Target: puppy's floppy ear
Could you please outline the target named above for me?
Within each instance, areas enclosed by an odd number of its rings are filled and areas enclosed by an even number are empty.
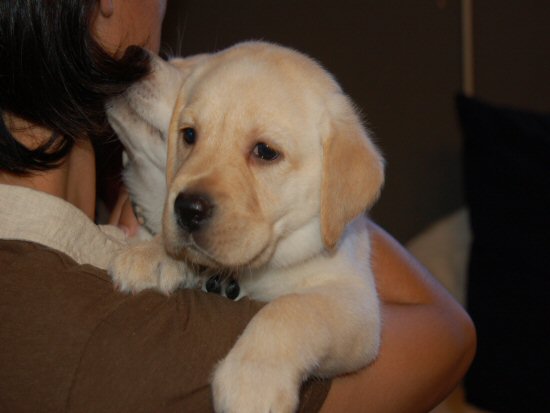
[[[384,163],[383,158],[374,144],[370,139],[366,130],[348,98],[342,94],[338,94],[330,104],[330,132],[323,143],[323,172],[321,194],[321,230],[324,244],[327,249],[331,249],[337,244],[349,222],[372,206],[378,197],[384,181]]]

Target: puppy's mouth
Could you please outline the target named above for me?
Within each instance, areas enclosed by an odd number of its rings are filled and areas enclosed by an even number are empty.
[[[224,253],[215,253],[204,247],[196,240],[196,236],[192,233],[183,234],[183,242],[175,245],[167,246],[175,256],[184,258],[191,263],[211,270],[229,273],[236,277],[241,273],[246,272],[261,267],[267,263],[273,252],[274,248],[273,243],[269,242],[265,242],[260,246],[256,246],[253,251],[249,250],[245,257],[235,252],[231,252],[232,248],[224,248]]]
[[[206,268],[210,270],[227,272],[235,275],[262,267],[268,262],[275,248],[275,244],[269,236],[251,238],[244,236],[238,239],[224,239],[213,226],[200,231],[190,232],[180,227],[175,228],[175,234],[165,239],[165,246],[169,254],[179,259],[183,259],[194,265]],[[242,245],[250,246],[244,249]]]
[[[193,263],[202,266],[209,268],[216,269],[224,267],[224,265],[217,259],[205,249],[200,246],[195,240],[192,234],[185,234],[184,236],[185,242],[178,247],[175,247],[180,250],[178,254],[184,257]]]

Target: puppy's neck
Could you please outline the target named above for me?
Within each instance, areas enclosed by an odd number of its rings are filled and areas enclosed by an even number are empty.
[[[301,263],[314,257],[320,254],[324,251],[324,246],[322,242],[320,221],[318,215],[311,220],[287,236],[279,241],[273,256],[268,265],[269,267],[274,269],[285,268]]]

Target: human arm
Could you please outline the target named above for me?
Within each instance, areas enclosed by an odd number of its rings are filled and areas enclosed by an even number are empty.
[[[402,413],[426,412],[439,403],[455,387],[467,370],[475,353],[476,337],[473,325],[469,317],[462,308],[397,241],[376,225],[371,223],[370,230],[372,241],[373,266],[382,307],[383,327],[380,354],[372,365],[356,373],[334,379],[321,413],[338,412],[365,412]]]
[[[110,214],[109,221],[109,225],[115,225],[122,229],[130,237],[135,236],[139,230],[139,223],[133,211],[129,194],[125,188],[121,188],[118,195],[116,202]]]
[[[0,325],[0,389],[1,411],[35,411],[50,412],[67,411],[112,413],[137,412],[212,411],[210,385],[211,373],[218,361],[223,358],[261,305],[245,299],[237,302],[195,290],[180,290],[168,297],[153,291],[144,291],[135,295],[120,294],[114,291],[110,278],[104,271],[89,265],[79,265],[65,254],[42,245],[22,241],[0,240],[0,317],[3,321]],[[303,387],[301,412],[317,411],[328,390],[329,382],[316,381]]]

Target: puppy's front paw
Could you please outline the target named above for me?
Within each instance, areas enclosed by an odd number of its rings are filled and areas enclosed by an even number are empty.
[[[151,240],[128,245],[116,254],[109,267],[109,272],[113,279],[115,285],[121,292],[130,292],[134,293],[146,289],[156,289],[166,294],[172,292],[180,286],[192,287],[192,281],[187,266],[182,262],[173,259],[166,254],[162,246],[158,244],[155,240]]]
[[[252,354],[241,356],[236,354],[232,351],[218,366],[215,370],[212,385],[215,411],[219,413],[291,413],[296,410],[299,398],[300,377],[291,370],[287,369],[275,360],[264,360],[258,359]]]

